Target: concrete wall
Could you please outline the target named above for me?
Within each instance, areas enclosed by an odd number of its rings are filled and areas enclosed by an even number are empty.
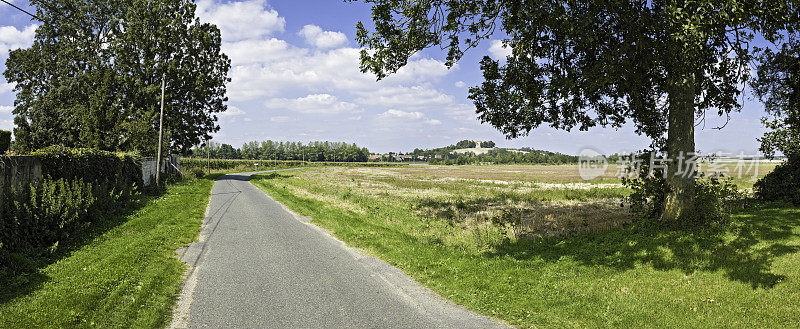
[[[148,158],[144,158],[142,161],[142,174],[143,182],[144,186],[149,186],[155,182],[156,170],[156,163],[157,161],[155,157]],[[180,174],[180,158],[176,156],[166,157],[162,159],[161,173]]]
[[[41,162],[35,156],[0,156],[0,194],[7,188],[18,188],[29,184],[42,178],[42,173]],[[148,186],[154,183],[156,168],[156,158],[146,158],[142,160],[142,177],[144,182],[144,186]],[[168,157],[163,159],[162,169],[162,173],[180,174],[180,157]]]
[[[8,188],[18,188],[39,180],[42,178],[42,172],[41,163],[38,158],[31,156],[0,156],[0,193]]]

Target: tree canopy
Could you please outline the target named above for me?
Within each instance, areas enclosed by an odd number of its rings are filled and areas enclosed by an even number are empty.
[[[88,147],[109,150],[139,151],[144,154],[154,154],[157,147],[157,133],[162,74],[166,75],[166,101],[164,124],[169,143],[168,148],[183,153],[219,130],[216,114],[226,110],[226,86],[231,61],[221,51],[221,36],[218,28],[212,24],[202,23],[196,18],[194,2],[187,0],[132,0],[110,1],[77,0],[32,0],[36,13],[43,21],[36,31],[32,47],[10,52],[4,75],[8,81],[16,84],[15,119],[15,147],[24,152],[55,144],[73,147]]]
[[[793,32],[797,19],[796,5],[792,1],[722,0],[679,1],[621,0],[566,1],[538,0],[363,0],[372,5],[373,31],[368,31],[362,23],[357,24],[357,40],[365,48],[361,53],[361,70],[373,73],[380,79],[404,66],[411,55],[430,47],[440,47],[447,52],[446,65],[453,66],[468,49],[478,46],[481,40],[497,37],[512,52],[506,59],[498,60],[485,56],[480,63],[484,81],[469,92],[482,122],[491,124],[510,138],[522,136],[544,123],[558,129],[588,129],[595,126],[620,127],[630,121],[639,133],[652,138],[652,147],[667,154],[668,197],[664,211],[664,218],[675,219],[691,212],[695,191],[694,176],[680,175],[679,161],[695,153],[694,128],[696,119],[703,120],[708,112],[725,117],[741,108],[743,87],[750,79],[749,64],[758,59],[759,48],[751,45],[757,37],[769,43],[780,44],[785,34]]]
[[[765,155],[772,157],[778,152],[788,156],[800,154],[800,45],[796,35],[787,36],[788,42],[783,44],[779,49],[765,49],[762,55],[761,65],[757,68],[757,76],[753,85],[754,92],[762,101],[768,116],[761,121],[769,129],[761,139],[761,150]]]

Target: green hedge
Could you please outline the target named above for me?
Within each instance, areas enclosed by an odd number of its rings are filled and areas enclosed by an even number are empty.
[[[3,191],[0,207],[0,257],[3,253],[14,252],[29,253],[55,247],[83,234],[92,223],[102,219],[124,207],[131,197],[137,193],[142,184],[140,160],[136,156],[88,149],[73,149],[55,146],[47,148],[31,153],[41,160],[43,179],[19,189]]]
[[[42,164],[42,173],[44,177],[48,177],[55,180],[60,179],[71,180],[82,179],[87,182],[96,183],[110,182],[120,187],[134,185],[140,188],[143,184],[141,174],[141,161],[139,157],[123,153],[116,153],[91,149],[75,149],[59,146],[52,146],[34,152],[30,155],[38,157]]]

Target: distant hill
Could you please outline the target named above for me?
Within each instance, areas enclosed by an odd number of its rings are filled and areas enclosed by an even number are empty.
[[[474,153],[476,155],[480,155],[488,153],[489,151],[496,150],[502,150],[519,153],[527,153],[529,152],[514,149],[502,148],[488,148],[476,147],[474,148],[466,148],[456,149],[451,152],[453,152],[457,154]]]

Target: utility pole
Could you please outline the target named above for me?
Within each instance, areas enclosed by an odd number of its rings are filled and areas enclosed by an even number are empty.
[[[156,176],[156,186],[158,187],[160,183],[160,176],[162,157],[163,131],[163,116],[164,112],[165,82],[165,71],[163,74],[162,72],[161,105],[159,123],[158,151],[157,155]]]

